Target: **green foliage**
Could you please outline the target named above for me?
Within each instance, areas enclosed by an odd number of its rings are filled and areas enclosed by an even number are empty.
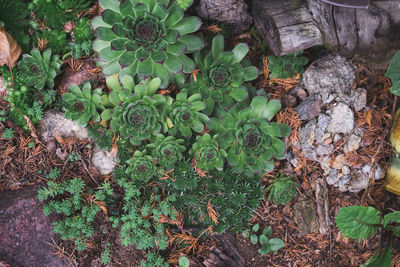
[[[185,10],[190,7],[193,3],[193,0],[177,0],[177,2],[178,6],[184,10]]]
[[[105,76],[120,72],[121,75],[129,73],[144,80],[150,76],[161,78],[161,87],[165,88],[174,79],[182,83],[184,77],[182,73],[189,73],[195,69],[195,62],[185,54],[201,49],[204,45],[203,40],[192,33],[196,32],[201,26],[201,20],[197,17],[183,17],[183,10],[175,1],[163,0],[134,1],[100,0],[100,6],[104,9],[102,16],[94,17],[92,24],[97,38],[94,42],[93,49],[99,53],[99,63],[102,67]]]
[[[398,95],[400,95],[400,51],[398,51],[392,58],[390,62],[390,64],[385,74],[385,77],[390,78],[392,82],[392,87],[390,90],[393,94]]]
[[[89,7],[92,1],[88,0],[33,0],[29,5],[29,9],[35,12],[36,16],[41,19],[44,19],[47,26],[53,29],[58,29],[62,28],[65,23],[70,20],[77,20],[77,14]]]
[[[106,245],[106,247],[104,251],[102,252],[101,259],[102,264],[106,265],[110,263],[111,261],[111,255],[110,257],[111,251],[111,244],[108,242]]]
[[[277,100],[268,101],[265,96],[257,96],[252,99],[250,106],[239,111],[233,110],[224,114],[219,118],[211,118],[208,124],[209,129],[219,134],[219,141],[221,148],[227,150],[227,161],[235,172],[239,173],[243,173],[247,176],[253,176],[253,174],[260,174],[274,169],[274,159],[283,159],[285,156],[285,143],[279,138],[289,136],[290,128],[288,125],[269,121],[281,109],[281,103]]]
[[[29,12],[26,1],[22,0],[12,0],[14,1],[6,0],[0,0],[0,26],[5,28],[5,29],[17,42],[22,47],[24,51],[28,50],[29,48],[30,39],[25,30],[28,28],[28,22]]]
[[[158,253],[154,252],[149,252],[146,256],[146,260],[142,260],[141,263],[141,267],[167,267],[170,265],[164,261],[164,260]]]
[[[275,57],[277,56],[269,56],[268,58],[269,64],[268,62],[268,67],[270,71],[270,76],[273,78],[283,78],[283,79],[295,76],[297,74],[303,73],[304,69],[303,67],[308,63],[308,59],[302,56],[303,52],[299,51],[291,54]]]
[[[37,48],[32,49],[31,54],[24,54],[21,61],[19,61],[18,66],[19,69],[26,86],[32,86],[40,90],[46,85],[50,89],[52,89],[54,85],[54,79],[59,71],[61,66],[61,62],[58,58],[58,55],[52,55],[51,49],[46,49],[42,55]]]
[[[5,122],[7,117],[6,114],[6,110],[0,110],[0,122]]]
[[[81,160],[81,155],[77,153],[75,151],[71,152],[68,156],[68,160],[71,162],[77,161]]]
[[[69,239],[74,240],[78,250],[82,250],[86,248],[85,242],[92,237],[94,233],[94,229],[92,224],[95,218],[96,214],[100,212],[100,208],[96,205],[86,204],[82,195],[86,189],[85,182],[79,178],[75,178],[62,182],[48,181],[47,187],[43,188],[38,191],[38,198],[41,200],[47,200],[50,198],[54,198],[46,203],[43,209],[43,213],[47,216],[54,212],[58,214],[63,214],[64,218],[54,222],[53,225],[53,229],[55,233],[60,234],[63,240]],[[57,197],[58,201],[53,199]]]
[[[81,89],[77,86],[73,84],[69,87],[68,92],[62,95],[65,105],[65,116],[66,118],[75,120],[80,126],[85,127],[91,118],[96,122],[100,122],[100,115],[97,110],[104,111],[104,106],[100,104],[102,89],[98,88],[92,90],[90,82],[86,82]]]
[[[188,258],[184,256],[183,256],[179,258],[179,267],[188,267],[190,266],[190,262]]]
[[[206,177],[199,177],[190,163],[183,161],[176,164],[174,171],[168,175],[174,179],[167,179],[163,180],[164,187],[170,191],[169,196],[173,198],[174,207],[185,215],[185,225],[190,226],[206,228],[212,226],[215,232],[224,232],[228,230],[236,231],[245,226],[264,195],[263,188],[259,181],[258,177],[250,179],[235,174],[230,170],[218,171],[216,170],[210,171]],[[209,203],[218,215],[218,225],[211,219],[208,211]]]
[[[280,249],[284,247],[284,243],[281,239],[277,238],[275,238],[269,239],[272,233],[272,228],[270,227],[264,228],[262,233],[258,237],[257,233],[260,229],[259,224],[254,224],[251,229],[246,229],[246,230],[242,232],[243,237],[246,238],[250,238],[251,243],[255,245],[259,242],[262,246],[263,247],[257,251],[262,255],[265,255],[271,252],[275,253]]]
[[[247,89],[242,83],[253,80],[258,76],[258,69],[251,65],[244,58],[247,54],[249,50],[248,46],[243,43],[236,45],[232,51],[224,52],[224,38],[221,34],[213,38],[211,50],[206,55],[204,51],[199,51],[195,53],[195,61],[199,70],[196,78],[192,77],[192,82],[188,89],[190,94],[201,94],[206,104],[206,108],[204,112],[208,115],[212,114],[216,103],[221,108],[225,110],[232,108],[236,102],[240,102],[246,99],[249,95]]]
[[[91,54],[92,50],[92,43],[93,33],[90,25],[90,21],[85,18],[81,18],[76,24],[76,25],[75,29],[73,33],[73,37],[74,43],[72,47],[72,53],[75,58],[79,58],[85,55],[88,56]]]
[[[46,176],[46,178],[50,180],[54,180],[59,177],[61,170],[57,168],[53,168],[55,169],[50,169],[49,173]]]
[[[367,267],[391,267],[392,249],[392,241],[394,236],[400,237],[400,226],[397,225],[400,223],[400,211],[397,211],[386,214],[382,219],[379,211],[372,207],[354,206],[341,208],[339,211],[336,218],[336,224],[343,235],[357,240],[362,239],[366,240],[367,238],[376,233],[379,228],[384,228],[389,234],[384,235],[384,239],[380,242],[388,242],[389,245],[385,245],[379,248],[367,262],[362,266]]]
[[[204,102],[201,101],[201,94],[195,94],[189,97],[187,96],[187,92],[181,92],[176,95],[175,102],[170,97],[168,100],[168,107],[166,108],[167,124],[170,134],[175,135],[178,131],[185,137],[191,137],[192,133],[192,130],[197,133],[201,133],[204,129],[204,123],[209,120],[208,116],[201,112],[205,107]]]
[[[10,139],[10,140],[14,138],[14,133],[13,129],[9,128],[5,128],[5,129],[1,137],[6,139]]]
[[[122,87],[118,90],[114,89],[105,102],[107,102],[115,106],[112,112],[108,109],[102,113],[103,120],[107,120],[112,117],[110,124],[112,130],[116,132],[118,131],[124,138],[129,138],[131,144],[138,146],[144,141],[156,136],[161,130],[163,121],[160,110],[162,105],[165,103],[165,97],[161,95],[154,95],[160,84],[160,79],[158,78],[152,80],[148,80],[144,83],[134,86],[132,77],[125,75],[122,79],[122,83],[126,89],[122,91]],[[124,81],[129,79],[130,86],[125,86]],[[118,82],[114,82],[112,87],[120,86]],[[131,91],[133,91],[134,95],[130,95]],[[130,88],[135,88],[131,90]]]
[[[192,148],[190,151],[196,160],[197,164],[197,167],[204,171],[208,171],[214,169],[214,168],[222,172],[224,164],[224,159],[228,156],[224,149],[219,148],[218,139],[218,135],[214,135],[212,138],[209,134],[205,134],[202,136],[197,136],[196,142],[194,143]]]
[[[40,40],[41,41],[45,41],[47,42],[46,47],[47,49],[51,49],[52,53],[55,54],[59,54],[63,53],[66,47],[67,43],[66,39],[67,37],[66,33],[64,31],[52,30],[49,29],[45,30],[41,30],[36,32],[35,39],[35,47],[39,47]]]
[[[143,154],[145,153],[138,151],[136,151],[131,159],[126,162],[130,166],[126,169],[126,173],[129,174],[132,179],[146,182],[148,181],[157,174],[157,169],[154,163],[153,162],[153,158],[148,155]]]
[[[165,168],[164,171],[172,169],[176,162],[180,161],[184,158],[182,153],[187,149],[183,146],[184,140],[182,139],[176,139],[172,136],[165,136],[161,134],[156,136],[155,141],[145,146],[150,149],[151,149],[152,153],[152,157],[156,160],[159,166]]]
[[[109,150],[112,148],[112,144],[113,132],[103,127],[98,124],[93,124],[91,125],[87,125],[88,134],[94,141],[96,145],[99,149],[105,149]]]
[[[279,205],[285,205],[295,196],[297,192],[296,189],[299,185],[295,182],[289,177],[287,177],[283,174],[277,174],[276,178],[273,180],[271,184],[267,187],[267,191],[269,191],[269,194],[268,199],[272,201],[274,204]]]

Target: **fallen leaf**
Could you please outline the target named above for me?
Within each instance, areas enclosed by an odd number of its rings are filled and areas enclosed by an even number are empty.
[[[18,43],[14,40],[10,34],[6,32],[4,28],[0,27],[0,66],[4,65],[5,64],[11,68],[15,66],[18,59],[20,55],[22,50]]]

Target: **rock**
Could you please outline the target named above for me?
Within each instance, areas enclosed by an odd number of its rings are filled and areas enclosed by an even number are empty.
[[[338,171],[335,169],[331,169],[326,177],[326,180],[327,184],[332,185],[334,185],[339,179],[338,175]]]
[[[322,156],[326,155],[330,155],[333,151],[334,149],[334,145],[330,144],[328,145],[318,145],[316,149],[316,151],[317,155]]]
[[[344,154],[339,154],[341,155],[337,155],[332,163],[332,168],[338,169],[342,169],[343,166],[346,162],[346,158]]]
[[[359,111],[360,111],[364,108],[365,108],[367,101],[367,94],[366,90],[362,88],[357,88],[359,89],[353,90],[352,89],[350,97],[351,103],[350,101],[352,107],[353,105],[354,110],[358,112]]]
[[[299,232],[299,237],[302,237],[308,234],[316,232],[319,230],[319,226],[318,217],[315,206],[311,199],[304,197],[306,196],[301,196],[294,204],[293,213],[294,211],[294,220],[298,226]]]
[[[116,157],[112,155],[109,151],[105,150],[100,150],[96,148],[95,149],[92,155],[91,161],[94,167],[98,170],[101,175],[107,175],[111,173],[114,169],[116,165],[115,161]]]
[[[311,95],[320,95],[325,105],[329,103],[338,97],[342,98],[349,94],[352,87],[356,79],[357,73],[357,69],[355,65],[344,57],[337,55],[326,55],[314,61],[303,74],[303,79],[304,85],[310,96]]]
[[[284,95],[281,99],[282,106],[282,110],[284,108],[293,107],[295,106],[297,102],[296,98],[292,95],[288,94],[289,95]]]
[[[384,178],[385,174],[382,168],[379,164],[375,164],[375,180],[378,180]],[[368,175],[369,178],[372,178],[372,169],[371,165],[365,164],[362,168],[361,170],[364,175]]]
[[[341,138],[342,138],[340,134],[335,134],[334,137],[333,142],[335,143],[341,140]]]
[[[315,140],[316,122],[315,118],[314,120],[309,121],[305,126],[301,128],[299,136],[300,144],[302,150],[305,157],[310,159],[314,159],[316,158],[316,154],[315,149],[313,144]]]
[[[308,95],[305,89],[305,87],[303,81],[302,81],[296,85],[295,88],[290,91],[290,94],[295,96],[302,100],[304,100],[306,99]]]
[[[50,141],[55,135],[59,135],[61,137],[76,137],[79,139],[83,139],[88,138],[88,133],[86,129],[81,127],[73,121],[65,118],[64,114],[55,110],[50,110],[45,113],[43,120],[40,121],[38,127],[39,137],[45,142]]]
[[[313,96],[310,96],[302,102],[296,107],[296,111],[298,112],[300,116],[298,117],[302,120],[309,120],[314,118],[320,114],[321,112],[321,106],[322,100],[317,97]]]
[[[51,239],[55,237],[52,228],[52,221],[42,213],[42,203],[37,197],[38,186],[30,187],[29,186],[16,191],[0,192],[0,258],[4,260],[12,266],[49,267],[67,267],[71,266],[66,259],[59,258],[53,254],[53,248],[45,242],[52,242]]]
[[[325,131],[330,121],[330,117],[323,114],[320,114],[318,117],[318,121],[316,133],[316,142],[317,144],[321,144],[324,143],[325,139],[329,138],[330,137],[329,133],[328,136]]]
[[[355,151],[360,147],[361,139],[362,141],[361,137],[358,136],[354,134],[352,134],[349,138],[344,149],[345,153],[351,152],[353,151]]]
[[[345,175],[349,175],[350,173],[350,168],[347,166],[343,166],[342,169],[342,173]]]
[[[61,150],[61,148],[57,148],[56,151],[56,155],[60,160],[64,161],[68,158],[69,154],[67,150]]]
[[[327,128],[327,131],[334,134],[338,133],[349,134],[353,130],[354,126],[354,114],[352,110],[346,105],[342,103],[338,103],[332,110],[331,120],[330,121]]]
[[[200,3],[196,7],[196,11],[198,15],[202,18],[207,21],[215,21],[227,24],[235,35],[242,33],[248,30],[253,21],[252,17],[248,14],[248,7],[244,0],[200,0]]]

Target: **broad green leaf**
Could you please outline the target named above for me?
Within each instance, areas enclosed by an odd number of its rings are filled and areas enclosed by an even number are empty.
[[[107,86],[110,90],[116,91],[120,91],[122,90],[122,86],[120,84],[119,78],[117,73],[112,75],[111,75],[106,78],[106,82]]]
[[[199,30],[202,24],[202,22],[200,18],[195,16],[190,16],[192,17],[186,17],[182,19],[182,20],[172,27],[172,29],[175,29],[179,31],[179,32],[182,36],[188,34],[193,33]]]
[[[114,110],[110,109],[105,109],[101,114],[101,116],[102,120],[107,121],[111,119],[112,117],[112,111]]]
[[[218,55],[224,51],[224,39],[223,35],[217,35],[217,36],[213,38],[212,43],[212,52],[215,59],[216,59],[220,56]]]
[[[380,215],[379,211],[372,207],[354,206],[346,207],[340,209],[337,215],[336,219],[336,223],[339,229],[343,234],[344,236],[352,238],[357,240],[361,238],[365,239],[376,232],[379,227],[380,223]]]
[[[116,91],[114,91],[110,93],[109,96],[109,100],[111,103],[112,104],[115,106],[119,106],[121,101],[119,97],[119,93]]]
[[[242,236],[245,238],[249,238],[250,234],[250,229],[247,229],[242,232]]]
[[[267,243],[268,241],[267,235],[266,237],[263,233],[261,236],[260,234],[259,240],[261,244]]]
[[[250,239],[251,243],[255,245],[256,243],[257,245],[258,239],[257,235],[253,234],[250,236]]]
[[[183,65],[181,61],[174,55],[167,53],[167,58],[165,62],[164,61],[164,65],[170,72],[175,73],[181,73],[183,70]]]
[[[395,223],[400,223],[400,211],[396,211],[385,215],[382,220],[382,224],[384,225],[385,228],[388,224]]]
[[[385,77],[387,77],[391,79],[393,84],[399,81],[400,81],[400,51],[398,51],[392,58],[389,65],[388,69],[385,74]]]
[[[253,66],[248,66],[250,67],[244,68],[244,70],[243,77],[245,81],[251,81],[257,78],[258,74],[259,73],[257,68]]]
[[[278,238],[272,238],[274,239],[270,239],[268,242],[270,246],[271,250],[276,251],[284,247],[284,243],[283,240],[282,240]]]
[[[384,248],[382,252],[381,253],[381,249],[378,249],[365,264],[360,267],[391,267],[392,265],[392,244],[390,244],[390,245]]]
[[[184,257],[180,257],[179,260],[179,267],[189,267],[190,263],[189,259],[188,258],[183,256]]]
[[[252,230],[253,232],[257,232],[259,229],[259,224],[255,224],[254,226],[253,224]]]
[[[232,91],[229,94],[232,98],[239,102],[240,102],[246,99],[248,95],[248,93],[245,89],[238,87],[233,87]]]
[[[234,59],[233,63],[240,63],[240,62],[247,54],[249,50],[249,49],[248,45],[244,43],[239,43],[241,44],[236,45],[232,51],[234,54]]]
[[[152,79],[148,84],[148,95],[150,96],[154,95],[157,91],[161,84],[161,79],[159,77]]]
[[[393,93],[395,95],[400,96],[400,80],[398,80],[394,82],[393,81],[392,86],[390,90],[392,94]]]

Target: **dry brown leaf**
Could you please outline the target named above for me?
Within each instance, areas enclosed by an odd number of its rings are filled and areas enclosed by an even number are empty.
[[[0,27],[0,66],[4,65],[5,64],[11,68],[15,66],[18,59],[20,55],[22,50],[18,43],[14,40],[10,34],[6,32],[4,28]]]
[[[23,115],[24,118],[26,122],[29,129],[31,135],[34,139],[36,144],[39,144],[40,142],[40,141],[36,132],[36,130],[31,120],[25,115]]]
[[[211,200],[208,201],[207,209],[209,217],[216,225],[219,223],[218,220],[218,215],[219,215],[213,208],[211,204]]]

